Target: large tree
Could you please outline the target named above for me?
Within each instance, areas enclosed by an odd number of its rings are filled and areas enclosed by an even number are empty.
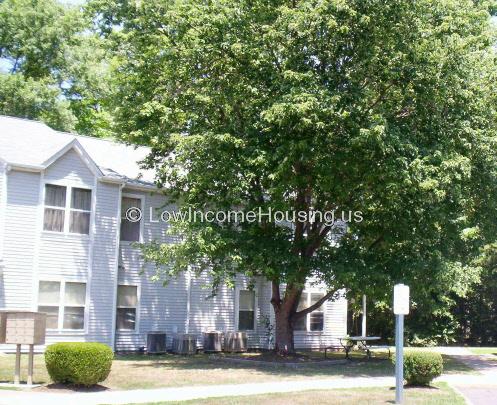
[[[167,279],[191,267],[211,274],[214,288],[224,282],[232,285],[236,274],[265,278],[272,283],[272,304],[276,317],[275,340],[278,351],[293,351],[293,323],[345,287],[382,297],[389,296],[393,282],[404,281],[411,285],[415,302],[444,289],[460,290],[479,274],[470,261],[494,229],[496,192],[495,163],[495,124],[496,64],[492,45],[495,40],[486,2],[451,0],[330,0],[150,1],[137,2],[98,0],[93,2],[103,34],[119,43],[115,75],[119,85],[117,116],[118,129],[124,140],[152,146],[148,164],[157,169],[157,181],[182,209],[242,210],[321,211],[362,211],[363,222],[349,222],[342,232],[320,220],[282,224],[266,220],[254,223],[215,223],[179,221],[174,228],[183,238],[175,245],[152,244],[143,248],[146,259],[157,262],[160,275]],[[309,308],[296,310],[306,280],[312,277],[327,284],[330,292]]]
[[[5,0],[0,2],[0,113],[15,116],[42,120],[57,130],[74,130],[85,134],[105,136],[110,134],[110,115],[105,109],[107,97],[110,93],[109,68],[106,51],[101,39],[90,31],[92,24],[92,16],[84,14],[80,8],[61,4],[56,0]]]

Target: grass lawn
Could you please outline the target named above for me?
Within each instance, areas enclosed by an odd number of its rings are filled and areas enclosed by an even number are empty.
[[[217,398],[179,402],[163,402],[154,404],[172,405],[177,404],[222,405],[250,405],[255,403],[259,405],[286,405],[290,403],[298,405],[316,404],[343,405],[370,404],[390,404],[394,402],[395,394],[394,389],[384,388],[358,388],[354,389],[345,389],[310,391],[302,392],[270,394],[241,397],[231,397]],[[437,383],[434,387],[420,388],[406,388],[404,392],[405,404],[410,405],[464,405],[466,401],[444,383]]]
[[[296,380],[351,377],[388,376],[393,375],[393,366],[390,361],[385,359],[385,354],[378,354],[379,358],[374,358],[369,361],[365,360],[363,354],[353,354],[353,360],[345,364],[328,364],[324,365],[306,364],[302,365],[298,368],[277,367],[255,364],[248,364],[229,363],[221,360],[213,359],[203,353],[193,356],[180,356],[167,354],[155,356],[133,355],[118,355],[113,363],[110,375],[101,385],[113,389],[131,389],[188,386],[192,385],[252,383],[282,380]],[[0,355],[0,382],[12,382],[13,378],[15,355]],[[50,382],[44,363],[43,355],[35,355],[34,366],[34,383],[46,384]],[[467,372],[471,370],[462,364],[445,356],[445,373],[456,373]],[[26,381],[27,355],[22,355],[22,380]],[[344,358],[343,353],[331,353],[328,357],[340,359]],[[318,359],[323,359],[323,354],[315,352],[309,355]]]
[[[469,347],[468,349],[474,354],[492,354],[496,356],[497,356],[497,347]]]

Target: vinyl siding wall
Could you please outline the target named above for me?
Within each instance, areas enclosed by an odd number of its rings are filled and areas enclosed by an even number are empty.
[[[4,230],[3,256],[5,267],[4,274],[0,281],[0,308],[33,310],[37,307],[38,280],[85,281],[87,288],[85,327],[83,331],[50,331],[47,335],[46,344],[58,341],[97,341],[112,345],[119,351],[137,350],[146,345],[146,332],[159,330],[167,332],[169,345],[174,332],[188,332],[197,334],[200,346],[202,332],[210,330],[232,331],[237,329],[237,312],[238,290],[247,288],[248,280],[244,277],[238,277],[235,290],[222,286],[215,297],[210,298],[209,277],[206,273],[199,276],[192,273],[182,274],[165,285],[150,280],[155,273],[154,265],[143,263],[139,249],[128,243],[119,243],[121,190],[119,185],[97,181],[75,150],[70,150],[50,166],[43,175],[13,170],[3,177],[7,194],[0,224],[5,223]],[[44,183],[51,183],[91,188],[93,193],[92,218],[89,235],[80,235],[45,232],[41,230],[43,218],[42,192]],[[346,300],[325,303],[325,330],[321,332],[295,332],[296,347],[317,348],[336,342],[337,338],[346,334]],[[167,234],[167,223],[150,221],[150,209],[162,208],[166,199],[163,195],[123,188],[122,194],[139,195],[143,200],[143,242],[155,241],[174,244],[177,238]],[[134,285],[138,287],[137,329],[133,331],[114,331],[116,294],[116,284]],[[254,331],[248,331],[249,347],[267,347],[267,332],[260,322],[263,315],[274,319],[270,302],[271,294],[270,284],[259,278],[256,282],[256,326]]]
[[[209,276],[205,273],[198,276],[193,273],[183,274],[172,280],[164,287],[160,281],[153,282],[149,279],[155,274],[154,266],[143,262],[139,249],[126,242],[121,242],[119,250],[119,285],[134,285],[138,287],[139,302],[137,320],[137,329],[133,331],[117,331],[115,348],[119,351],[137,350],[146,346],[146,334],[150,331],[165,331],[169,347],[174,332],[187,332],[196,334],[198,346],[202,346],[202,332],[211,330],[230,331],[237,330],[236,304],[238,300],[238,290],[248,288],[248,279],[242,276],[238,277],[235,289],[230,289],[225,286],[221,287],[214,297],[210,297]],[[346,335],[346,299],[341,299],[334,302],[326,302],[325,307],[324,331],[320,332],[296,332],[294,339],[298,348],[316,348],[338,343],[338,338]],[[123,194],[142,197],[144,206],[143,233],[144,241],[155,241],[170,243],[175,243],[175,237],[166,234],[167,225],[162,222],[150,222],[150,207],[156,220],[156,209],[164,206],[165,199],[163,195],[123,189]],[[250,347],[266,348],[268,344],[267,331],[261,323],[262,315],[274,319],[270,302],[271,294],[271,286],[261,278],[256,281],[256,310],[255,331],[247,331]],[[191,310],[187,311],[189,294]]]

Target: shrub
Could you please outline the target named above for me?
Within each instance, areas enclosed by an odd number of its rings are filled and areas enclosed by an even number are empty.
[[[406,350],[404,353],[404,364],[403,368],[404,372],[404,378],[408,385],[429,385],[432,380],[442,374],[443,368],[443,361],[442,357],[439,353],[427,351],[415,350]],[[395,355],[393,361],[395,365]]]
[[[106,379],[110,371],[113,358],[113,353],[110,347],[104,344],[98,343],[65,342],[53,344],[47,347],[45,353],[45,361],[48,372],[53,382],[60,383],[82,385],[88,386],[96,384]]]

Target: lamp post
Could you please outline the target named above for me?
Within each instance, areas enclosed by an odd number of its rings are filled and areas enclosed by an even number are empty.
[[[394,286],[394,313],[396,317],[396,327],[395,331],[396,355],[395,367],[396,387],[396,393],[395,404],[403,404],[403,356],[404,334],[404,315],[409,314],[409,287],[403,284],[398,284]]]

